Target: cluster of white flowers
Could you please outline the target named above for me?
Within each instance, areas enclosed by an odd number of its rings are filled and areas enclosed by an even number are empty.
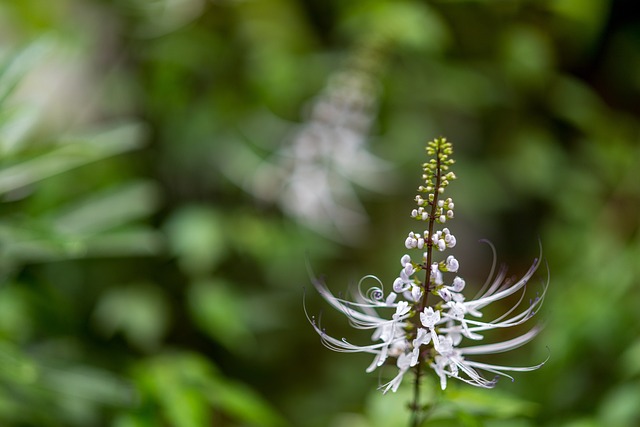
[[[368,219],[354,188],[354,184],[372,189],[377,185],[383,186],[384,180],[392,172],[386,163],[372,154],[367,148],[368,133],[377,111],[378,83],[373,73],[361,68],[349,68],[333,75],[325,88],[312,103],[309,116],[303,125],[298,128],[289,145],[282,150],[280,166],[285,168],[284,178],[277,192],[281,206],[286,212],[318,231],[345,242],[357,241]],[[258,173],[257,178],[262,182],[263,177]]]
[[[368,222],[368,217],[357,192],[357,188],[379,191],[388,189],[394,177],[392,169],[388,163],[371,153],[368,145],[369,133],[377,115],[380,90],[379,75],[385,59],[385,50],[381,50],[377,43],[364,43],[356,49],[344,68],[331,74],[326,85],[304,108],[305,117],[302,123],[289,126],[289,135],[280,148],[266,160],[260,160],[241,144],[225,155],[221,169],[227,176],[263,201],[279,205],[286,214],[312,229],[335,240],[350,244],[358,244]],[[244,165],[246,169],[237,169],[238,164]]]
[[[344,352],[366,352],[375,355],[367,373],[385,364],[389,358],[395,359],[398,373],[392,380],[381,386],[383,392],[397,391],[405,374],[414,367],[428,366],[439,376],[442,389],[446,388],[448,378],[455,378],[475,386],[490,388],[494,386],[499,375],[512,378],[507,372],[535,370],[545,363],[524,367],[501,366],[470,360],[468,356],[505,352],[519,347],[533,339],[541,329],[536,326],[515,338],[497,343],[477,345],[462,345],[466,340],[479,341],[484,339],[483,332],[495,329],[509,328],[523,324],[533,316],[542,304],[547,287],[544,283],[542,294],[527,305],[523,304],[527,284],[540,265],[540,258],[536,259],[525,275],[518,281],[508,280],[503,266],[491,281],[495,268],[495,256],[490,278],[474,299],[467,300],[462,292],[466,285],[465,280],[457,275],[447,281],[445,276],[459,272],[459,261],[451,254],[441,261],[435,261],[433,247],[441,252],[456,246],[456,239],[447,228],[434,231],[435,226],[453,217],[454,204],[451,198],[441,201],[437,197],[455,176],[446,170],[454,162],[448,158],[452,151],[451,144],[443,138],[428,143],[427,152],[436,159],[424,164],[426,186],[420,186],[419,191],[428,195],[415,197],[419,207],[412,212],[412,217],[427,223],[427,228],[423,233],[410,232],[405,241],[406,248],[425,250],[416,263],[408,254],[402,255],[400,273],[393,283],[391,292],[386,294],[381,280],[374,276],[365,276],[359,285],[355,301],[335,297],[321,280],[313,279],[317,291],[335,308],[345,313],[355,328],[373,330],[373,344],[362,346],[355,345],[344,339],[331,338],[312,318],[311,322],[326,346],[333,350]],[[482,321],[482,309],[492,303],[509,297],[515,294],[521,295],[504,314],[487,321]],[[374,279],[378,284],[363,293],[362,284],[365,279]],[[435,303],[427,299],[430,295],[440,298]],[[417,276],[422,270],[426,274],[421,281]],[[491,379],[484,378],[483,373],[493,374]],[[391,311],[391,316],[381,315]]]

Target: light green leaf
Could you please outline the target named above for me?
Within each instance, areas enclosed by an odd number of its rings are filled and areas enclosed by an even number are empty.
[[[169,307],[164,295],[157,287],[147,284],[133,285],[123,288],[112,288],[102,295],[94,312],[93,320],[97,328],[109,336],[121,331],[131,344],[144,350],[152,350],[158,346],[168,327],[170,318]]]
[[[128,182],[116,188],[112,188],[90,196],[76,202],[71,206],[65,207],[55,214],[51,220],[55,229],[62,234],[93,234],[118,227],[137,219],[143,218],[153,213],[158,206],[159,192],[156,185],[148,181]]]
[[[190,206],[184,207],[173,214],[166,224],[166,231],[171,249],[177,257],[182,268],[189,274],[198,275],[208,273],[219,262],[224,253],[225,245],[223,231],[224,225],[216,212],[209,208],[202,206]]]
[[[4,381],[8,381],[14,384],[31,385],[39,379],[41,373],[37,364],[29,357],[21,351],[12,343],[4,341],[0,341],[0,379]]]
[[[526,401],[505,393],[498,390],[485,390],[464,386],[466,387],[447,388],[447,400],[466,413],[492,417],[493,418],[507,418],[523,416],[532,416],[538,411],[538,405],[532,402]]]
[[[74,401],[83,406],[90,404],[125,406],[133,406],[137,400],[137,395],[130,382],[109,372],[89,366],[74,364],[74,365],[55,368],[48,366],[42,366],[39,385],[53,391],[66,401]]]
[[[391,40],[401,45],[428,51],[440,51],[449,43],[449,36],[448,29],[436,11],[422,3],[403,1],[384,2],[376,1],[364,1],[357,4],[347,15],[345,28],[350,32],[360,37],[364,32],[370,37],[379,37],[384,40]]]
[[[637,402],[640,402],[640,384],[636,383],[628,383],[619,385],[605,396],[601,405],[598,417],[602,425],[619,426],[637,426],[640,421],[640,407]]]
[[[162,246],[163,242],[159,233],[149,227],[143,226],[132,226],[119,230],[85,238],[60,235],[52,235],[49,231],[29,228],[27,224],[0,223],[0,242],[3,242],[3,261],[9,268],[12,263],[17,264],[24,262],[48,262],[71,258],[125,256],[148,256],[158,252]]]
[[[44,56],[50,52],[55,43],[52,38],[42,37],[36,41],[17,51],[13,56],[6,58],[2,58],[2,62],[0,62],[0,106],[2,106],[5,100],[12,92],[28,71],[34,67],[36,63],[44,58]]]
[[[216,390],[209,393],[209,398],[213,401],[216,406],[223,408],[225,412],[242,421],[252,426],[261,427],[276,427],[286,425],[285,421],[256,393],[248,387],[242,384],[234,382],[228,382]]]
[[[66,137],[52,150],[35,158],[21,162],[9,167],[0,170],[0,194],[14,190],[85,164],[93,162],[140,147],[143,128],[139,123],[129,123],[83,136]]]
[[[168,353],[140,362],[136,370],[136,375],[144,395],[142,400],[151,408],[155,423],[139,424],[143,425],[160,425],[166,422],[171,426],[182,427],[199,427],[211,424],[215,413],[221,413],[224,417],[242,423],[230,425],[244,425],[260,427],[276,427],[286,425],[279,415],[259,396],[248,387],[237,382],[221,377],[212,363],[198,354],[177,352],[178,353]],[[137,420],[144,416],[141,410]]]
[[[31,309],[29,302],[28,296],[23,287],[15,283],[3,283],[0,287],[0,336],[5,337],[20,342],[30,337],[34,328]]]
[[[245,304],[240,295],[233,291],[233,286],[221,280],[192,283],[188,291],[188,303],[191,315],[198,326],[210,336],[233,352],[245,354],[253,350],[255,345],[255,339],[247,326],[244,315],[245,311]]]

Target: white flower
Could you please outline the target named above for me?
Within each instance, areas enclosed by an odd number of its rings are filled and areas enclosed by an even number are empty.
[[[393,284],[393,290],[398,293],[405,292],[411,290],[411,294],[415,293],[414,288],[416,287],[414,281],[411,276],[416,272],[416,268],[413,265],[409,256],[410,255],[404,255],[401,259],[401,263],[403,267],[398,278],[396,278]]]
[[[394,303],[397,297],[397,294],[391,291],[385,300],[385,305],[390,306],[392,306]]]
[[[347,61],[347,67],[331,73],[324,87],[305,107],[303,121],[288,131],[280,148],[265,159],[254,150],[239,141],[217,159],[222,172],[240,187],[254,195],[259,200],[280,205],[285,213],[306,226],[331,238],[357,246],[368,226],[368,216],[361,202],[357,187],[381,192],[390,189],[394,174],[390,164],[377,157],[370,151],[368,134],[377,114],[380,91],[379,72],[385,68],[378,66],[387,54],[381,54],[376,43],[362,43],[353,52],[354,58],[369,57],[369,64],[363,67],[360,60]],[[270,113],[268,117],[273,124],[283,121]],[[256,135],[247,138],[265,140],[267,135]]]
[[[418,244],[418,240],[416,237],[414,232],[410,232],[407,237],[405,241],[405,246],[407,249],[411,249],[416,248]]]
[[[399,372],[396,377],[386,384],[379,388],[383,388],[383,394],[388,392],[391,389],[392,392],[396,392],[400,385],[402,381],[404,374],[408,371],[411,366],[411,354],[402,353],[398,356],[397,361],[397,367],[399,368]]]
[[[445,265],[446,271],[451,272],[457,272],[459,267],[459,264],[455,257],[451,255],[447,257]]]
[[[414,274],[416,270],[415,269],[411,263],[409,262],[404,265],[403,274],[404,272],[404,277],[408,278],[409,277]]]
[[[439,286],[443,284],[443,278],[442,273],[439,269],[439,264],[434,262],[431,266],[431,278],[434,282],[436,286]]]
[[[452,248],[456,246],[457,242],[457,241],[454,235],[450,234],[444,237],[444,240],[448,248]]]
[[[441,316],[440,311],[436,311],[431,307],[426,307],[420,315],[420,319],[423,326],[429,329],[433,329],[438,322],[440,322]]]
[[[404,268],[407,264],[411,264],[411,257],[407,254],[406,254],[401,257],[401,264]]]
[[[366,371],[371,372],[385,363],[389,357],[395,358],[398,372],[392,380],[382,386],[383,392],[396,391],[407,371],[421,362],[421,357],[428,357],[429,352],[423,352],[421,348],[431,344],[436,353],[429,365],[439,377],[442,389],[446,388],[448,378],[454,378],[475,386],[486,388],[494,387],[499,375],[514,379],[509,373],[535,370],[542,366],[545,362],[533,366],[517,367],[490,364],[473,360],[468,357],[509,351],[527,343],[539,333],[541,328],[536,326],[520,336],[501,342],[464,346],[463,339],[482,340],[481,332],[521,325],[530,319],[542,304],[547,288],[545,284],[541,295],[522,308],[527,284],[539,266],[540,262],[537,258],[527,273],[518,281],[506,281],[506,269],[502,268],[493,280],[487,282],[477,298],[466,301],[460,292],[465,286],[464,280],[457,276],[450,287],[442,286],[439,292],[446,291],[452,298],[443,305],[444,312],[427,306],[419,313],[420,325],[412,340],[406,335],[414,302],[419,300],[415,295],[405,296],[406,300],[396,301],[397,295],[393,292],[385,297],[381,282],[375,276],[367,276],[359,283],[356,301],[349,301],[334,296],[319,279],[312,282],[320,294],[334,307],[347,315],[352,326],[358,329],[371,329],[373,344],[355,345],[345,339],[338,339],[327,335],[314,319],[310,320],[316,332],[320,334],[323,344],[333,350],[343,352],[361,352],[373,354],[374,358]],[[509,297],[519,292],[521,294],[514,305],[503,314],[489,321],[478,320],[482,315],[481,310],[492,303]],[[360,290],[364,279],[374,279],[378,285],[365,293]],[[391,309],[396,310],[384,317],[379,311]],[[436,262],[430,270],[440,273]],[[406,256],[400,262],[411,267]],[[411,293],[422,290],[414,285]]]
[[[396,278],[392,286],[394,291],[400,293],[405,291],[410,288],[410,283],[405,283],[401,277],[397,277],[399,278]]]
[[[314,286],[320,295],[332,306],[346,315],[351,325],[356,329],[373,330],[372,337],[374,344],[364,345],[353,344],[345,339],[338,339],[326,334],[314,318],[305,313],[315,330],[320,336],[323,344],[329,349],[340,352],[360,352],[374,354],[374,359],[366,371],[371,372],[383,364],[390,355],[397,357],[409,346],[406,336],[406,321],[410,314],[411,307],[407,301],[393,302],[395,298],[390,297],[384,298],[381,281],[374,276],[365,276],[358,285],[358,293],[356,301],[350,301],[334,296],[320,279],[312,278]],[[365,279],[374,279],[381,287],[373,287],[364,294],[360,288]],[[381,316],[376,310],[395,308],[395,312],[388,318]]]
[[[426,329],[422,328],[418,328],[416,338],[412,342],[413,349],[412,351],[411,366],[417,365],[419,361],[420,351],[421,346],[429,343],[432,339],[432,335]]]
[[[464,279],[460,278],[461,277],[456,276],[453,281],[452,286],[448,288],[453,292],[460,292],[464,289],[465,285],[465,283]]]
[[[484,355],[509,351],[525,344],[537,336],[541,329],[538,325],[525,333],[512,339],[497,343],[462,347],[458,347],[464,337],[476,340],[484,338],[476,332],[507,328],[523,324],[533,316],[542,304],[548,284],[544,285],[542,295],[533,300],[527,308],[519,308],[524,299],[525,286],[539,266],[540,262],[537,258],[527,273],[519,280],[513,283],[506,279],[506,269],[501,269],[493,281],[488,282],[478,298],[467,301],[450,301],[444,305],[450,309],[441,315],[446,322],[446,326],[438,328],[438,340],[434,340],[434,347],[438,353],[431,366],[441,379],[441,387],[445,389],[447,377],[455,378],[476,386],[487,388],[495,387],[496,377],[490,380],[483,377],[480,372],[484,371],[499,376],[505,376],[514,380],[507,372],[536,370],[546,362],[526,367],[510,367],[478,362],[467,359],[468,355]],[[475,317],[482,317],[480,310],[493,302],[509,297],[519,291],[523,293],[517,302],[502,315],[488,322],[483,322],[465,317],[468,314]]]
[[[420,206],[412,212],[412,217],[430,222],[428,229],[422,234],[410,232],[404,243],[408,249],[420,249],[426,246],[422,263],[413,263],[410,255],[404,254],[400,260],[402,269],[393,283],[393,292],[386,294],[381,281],[374,276],[366,276],[360,281],[354,302],[335,297],[320,280],[312,279],[316,289],[333,307],[343,312],[355,328],[372,330],[372,345],[355,345],[345,339],[338,339],[327,335],[314,319],[310,320],[325,346],[335,351],[371,353],[374,357],[366,371],[370,372],[386,363],[388,359],[394,359],[398,370],[394,378],[380,387],[384,393],[397,390],[404,376],[412,367],[416,367],[416,384],[418,388],[423,367],[430,366],[439,377],[441,388],[445,389],[449,378],[454,378],[475,386],[489,388],[494,386],[499,376],[511,377],[508,372],[535,370],[545,363],[524,367],[501,366],[474,360],[474,356],[510,351],[527,343],[539,333],[540,328],[536,326],[525,333],[505,341],[480,344],[486,331],[506,329],[524,324],[538,311],[544,299],[548,285],[548,278],[540,295],[525,305],[526,285],[540,265],[539,257],[520,280],[506,279],[506,268],[501,268],[495,278],[487,281],[474,299],[466,299],[462,292],[466,287],[466,281],[457,275],[445,286],[445,276],[459,271],[459,261],[451,255],[440,261],[434,258],[434,251],[443,251],[456,245],[456,240],[448,228],[433,232],[434,223],[446,221],[442,211],[448,209],[447,216],[452,217],[453,201],[449,198],[443,201],[437,197],[455,176],[451,172],[443,173],[454,160],[447,160],[452,146],[442,138],[428,144],[427,153],[435,157],[423,165],[425,184],[418,191],[429,193],[427,197],[417,196],[416,200]],[[507,298],[515,302],[502,315],[484,320],[482,310],[490,304]],[[373,279],[378,284],[363,294],[361,287],[364,279]],[[442,301],[432,302],[428,294],[439,295]],[[494,261],[489,277],[492,278],[495,269],[495,250],[492,245]],[[424,208],[427,204],[433,213],[424,218]],[[476,345],[467,344],[467,340],[475,341]],[[421,277],[413,275],[423,271]]]
[[[451,301],[446,304],[446,306],[450,308],[448,315],[452,317],[452,318],[456,320],[460,320],[464,319],[464,315],[466,314],[466,309],[463,303],[452,301]]]
[[[449,289],[445,288],[447,287],[442,287],[437,291],[439,296],[445,301],[447,302],[452,300],[452,294]]]
[[[396,306],[396,312],[393,314],[392,319],[397,320],[408,313],[409,313],[410,309],[408,302],[404,301],[400,301]]]
[[[436,349],[440,355],[435,357],[435,364],[430,365],[441,379],[441,388],[445,390],[447,377],[455,378],[472,385],[484,388],[493,388],[498,380],[495,376],[492,380],[488,380],[481,375],[478,370],[489,372],[501,376],[505,376],[513,380],[512,376],[506,373],[510,371],[531,371],[540,368],[546,361],[536,365],[527,367],[514,367],[495,365],[466,360],[464,354],[489,354],[512,350],[525,344],[539,333],[539,328],[535,328],[515,339],[496,344],[459,348],[454,347],[452,339],[448,337],[441,338]]]
[[[423,294],[421,287],[414,284],[411,286],[410,298],[406,298],[414,302],[419,302]]]

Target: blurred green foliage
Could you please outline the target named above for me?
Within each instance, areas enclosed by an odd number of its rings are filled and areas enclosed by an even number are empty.
[[[540,238],[552,278],[544,315],[546,328],[539,340],[508,358],[511,365],[525,365],[550,357],[544,368],[485,392],[454,384],[443,396],[434,381],[423,391],[435,405],[429,426],[634,426],[640,424],[640,143],[640,21],[628,1],[437,0],[330,0],[65,0],[52,2],[0,1],[0,425],[7,426],[383,426],[406,426],[408,389],[386,397],[376,392],[377,378],[363,372],[369,362],[357,356],[337,355],[323,348],[304,318],[302,299],[336,336],[350,331],[305,288],[308,282],[307,263],[338,292],[368,273],[389,282],[396,271],[426,140],[443,134],[456,143],[456,250],[469,282],[482,283],[490,261],[478,238],[492,239],[514,275],[526,269]],[[321,136],[341,149],[326,149]]]

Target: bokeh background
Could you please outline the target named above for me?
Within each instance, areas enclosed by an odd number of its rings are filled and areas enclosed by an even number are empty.
[[[308,264],[336,292],[344,292],[362,276],[373,273],[389,284],[398,272],[405,234],[416,225],[409,218],[427,140],[443,135],[455,143],[458,180],[449,188],[458,208],[451,228],[459,240],[456,249],[469,289],[482,283],[491,266],[491,251],[479,239],[490,239],[514,275],[524,273],[542,245],[551,279],[543,313],[544,333],[524,349],[494,360],[526,366],[550,357],[545,367],[484,391],[453,382],[443,395],[434,381],[425,383],[425,394],[436,405],[428,426],[640,426],[640,20],[630,0],[56,0],[0,1],[0,426],[210,426],[389,427],[406,425],[407,389],[382,397],[375,387],[392,373],[366,374],[368,356],[335,354],[324,348],[305,318],[302,300],[332,334],[366,342],[369,337],[353,334],[340,314],[331,312],[309,286]],[[546,280],[546,269],[538,274],[534,287]]]

